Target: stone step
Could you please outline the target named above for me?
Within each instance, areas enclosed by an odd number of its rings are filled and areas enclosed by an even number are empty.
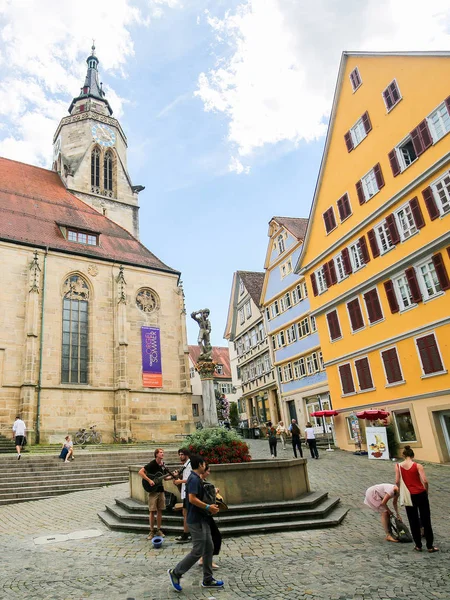
[[[0,492],[0,505],[8,504],[38,499],[78,491],[80,491],[124,483],[123,479],[110,478],[106,477],[98,480],[79,483],[73,483],[69,486],[62,484],[50,485],[32,490],[28,489],[24,490],[23,486],[7,492]]]

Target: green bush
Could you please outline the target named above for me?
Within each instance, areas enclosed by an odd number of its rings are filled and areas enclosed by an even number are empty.
[[[243,442],[236,432],[217,427],[218,428],[208,428],[197,431],[188,437],[189,450],[192,453],[201,455],[210,464],[233,463],[249,462],[251,459],[247,443]]]

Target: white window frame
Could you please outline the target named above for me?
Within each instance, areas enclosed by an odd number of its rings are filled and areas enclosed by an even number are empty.
[[[382,98],[388,115],[398,104],[399,104],[402,99],[402,95],[397,81],[395,77],[382,91]],[[383,94],[384,92],[393,82],[395,82],[399,96],[399,100],[389,108],[386,103],[385,98]]]
[[[291,294],[292,304],[294,305],[299,303],[302,299],[302,293],[301,284],[297,284],[297,285],[293,290],[292,288]]]
[[[246,317],[247,319],[251,317],[252,313],[251,308],[251,304],[250,300],[246,302],[244,306],[245,310]]]
[[[316,318],[313,316],[311,316],[310,319],[310,329],[311,333],[312,333],[317,331],[317,327]]]
[[[394,149],[397,157],[401,172],[405,171],[407,168],[418,160],[418,158],[413,145],[413,150],[416,155],[414,159],[410,160],[408,163],[405,155],[402,150],[403,146],[404,146],[408,143],[412,143],[412,138],[409,133]]]
[[[350,259],[352,267],[353,272],[357,271],[364,267],[365,265],[359,240],[358,240],[352,244],[348,247]]]
[[[324,360],[323,359],[323,355],[322,351],[318,351],[317,356],[318,354],[319,366],[319,370],[325,370]]]
[[[295,325],[293,325],[287,329],[286,330],[286,334],[287,344],[295,343],[293,342],[297,341],[297,339],[296,330]]]
[[[359,70],[359,69],[357,66],[353,69],[349,75],[349,77],[351,84],[353,92],[354,93],[357,91],[362,84],[362,79]],[[353,86],[353,82],[351,78],[351,74],[355,71],[358,73],[358,77],[360,82],[356,87]]]
[[[399,232],[401,241],[404,241],[408,239],[417,234],[419,230],[416,225],[411,207],[409,201],[396,210],[394,214],[395,219]],[[403,213],[403,216],[400,214]]]
[[[410,288],[405,273],[400,273],[402,274],[398,274],[392,278],[395,293],[399,307],[401,313],[417,306],[417,303],[414,302],[412,297]],[[407,302],[406,304],[402,292],[402,287],[406,287],[408,293]]]
[[[392,241],[389,229],[386,220],[383,220],[373,227],[374,231],[380,251],[380,256],[392,250],[395,246]]]
[[[308,297],[308,294],[307,285],[305,281],[301,284],[303,290],[302,299],[304,299]]]
[[[239,321],[241,325],[245,323],[245,318],[244,309],[242,308],[240,309],[239,310]]]
[[[324,273],[323,267],[322,267],[315,271],[315,274],[318,293],[319,295],[327,291],[327,286]]]
[[[427,120],[431,134],[433,139],[433,143],[435,143],[447,135],[450,131],[450,115],[445,102],[441,102],[427,117]],[[433,115],[437,114],[439,123],[443,132],[440,136],[433,121]],[[445,120],[439,112],[443,110],[447,115],[448,130],[445,127]]]
[[[382,364],[386,382],[386,387],[393,387],[405,383],[403,372],[400,360],[400,357],[397,346],[393,346],[387,347],[380,350],[380,360]],[[400,370],[401,376],[401,380],[391,383],[389,383],[385,365],[383,358],[383,352],[385,352],[394,349],[396,353]]]
[[[450,213],[450,170],[447,173],[439,178],[431,184],[432,193],[439,211],[441,217],[446,215]],[[442,191],[445,197],[445,201],[443,201],[439,192],[438,186],[442,185]],[[443,183],[446,178],[449,179],[449,186],[443,184]]]
[[[418,282],[422,295],[424,301],[430,300],[440,296],[444,293],[440,287],[440,285],[434,265],[431,257],[428,258],[414,265]],[[431,281],[433,292],[432,294],[429,293],[427,284],[426,283],[426,277],[422,271],[423,266],[427,268],[427,275],[431,277]]]
[[[372,168],[361,178],[361,182],[364,196],[366,202],[372,198],[379,192],[379,188],[377,183],[374,169]],[[371,194],[370,189],[371,191],[372,186],[375,191]]]
[[[250,337],[248,333],[247,332],[244,336],[244,351],[247,352],[251,347],[251,342]]]
[[[276,246],[277,244],[278,254],[281,255],[285,250],[285,246],[284,241],[285,239],[283,234],[281,234],[277,236]]]
[[[286,344],[286,342],[284,330],[281,330],[276,334],[277,348],[280,348],[285,346]]]
[[[283,366],[283,381],[286,382],[290,381],[293,379],[292,366],[290,362],[289,362],[284,365]]]
[[[443,357],[435,331],[430,331],[414,338],[415,345],[418,357],[422,372],[422,378],[427,378],[432,377],[438,375],[447,373]],[[429,336],[429,335],[433,335],[435,340],[436,347],[444,370],[436,371],[432,373],[426,374],[424,370],[420,353],[417,341],[422,338]]]
[[[311,334],[310,325],[310,323],[308,317],[306,317],[297,323],[298,334],[298,338],[301,339]]]
[[[280,270],[281,276],[282,279],[292,273],[292,263],[291,258],[284,263],[280,266]]]
[[[245,291],[245,287],[243,282],[241,281],[240,280],[239,289],[239,295],[242,295]]]
[[[367,134],[364,126],[362,117],[350,128],[350,132],[354,147],[358,146],[367,136]]]
[[[347,278],[348,276],[345,271],[343,258],[342,257],[342,253],[340,253],[333,258],[335,266],[337,281],[340,282]]]
[[[255,347],[258,343],[258,333],[256,328],[252,328],[251,333],[250,331],[251,343],[252,347]]]
[[[280,313],[278,302],[278,300],[275,300],[270,306],[270,310],[271,318],[273,319],[277,317]]]
[[[266,335],[264,325],[262,322],[258,324],[258,334],[259,342],[261,342],[265,339]]]
[[[265,372],[270,372],[271,368],[270,357],[269,353],[265,353],[263,357],[264,367]]]
[[[414,421],[413,414],[411,408],[407,407],[406,408],[394,410],[392,412],[393,420],[395,425],[395,429],[397,434],[398,440],[399,440],[401,444],[411,443],[415,443],[417,442],[417,434],[416,429],[418,428],[414,426]],[[400,434],[397,421],[397,417],[396,413],[401,413],[404,412],[409,412],[413,425],[415,436],[416,439],[407,441],[405,440],[401,440]]]
[[[314,365],[313,356],[314,355],[310,354],[306,356],[306,365],[307,375],[309,376],[314,375],[315,371],[314,370]]]
[[[306,376],[306,368],[305,359],[304,357],[300,357],[299,359],[293,362],[294,379],[300,379]]]

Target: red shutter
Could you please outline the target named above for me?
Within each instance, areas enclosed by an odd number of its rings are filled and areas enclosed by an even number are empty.
[[[351,209],[348,195],[347,193],[342,197],[343,205],[343,206],[345,210],[346,217],[349,217],[347,216],[351,215]]]
[[[423,147],[423,151],[424,151],[431,146],[433,142],[431,134],[428,125],[426,118],[418,125],[419,135],[420,135]]]
[[[327,263],[326,262],[323,266],[323,271],[325,280],[327,287],[329,287],[333,284],[331,282],[331,278],[329,270],[329,264]]]
[[[371,248],[373,257],[375,258],[379,256],[380,256],[380,252],[378,244],[375,233],[373,229],[372,229],[367,232],[367,234]]]
[[[393,214],[389,214],[386,218],[386,222],[390,235],[392,243],[396,245],[400,242],[400,237],[395,218]]]
[[[351,368],[349,364],[339,366],[339,372],[343,393],[344,394],[354,393],[355,391]]]
[[[370,257],[366,241],[365,236],[363,236],[358,240],[359,242],[364,262],[366,264],[370,261]]]
[[[341,332],[336,309],[335,310],[327,314],[327,321],[331,340],[333,341],[341,337]]]
[[[411,293],[414,302],[416,303],[422,301],[422,296],[416,275],[415,269],[413,267],[406,269],[405,273]]]
[[[381,354],[385,369],[388,383],[391,384],[397,382],[402,381],[402,375],[396,349],[392,348],[381,353]]]
[[[447,109],[447,110],[450,116],[450,96],[446,98],[445,102]]]
[[[348,194],[344,194],[337,202],[337,205],[341,221],[345,220],[351,213],[349,201],[348,196]]]
[[[329,211],[329,215],[331,227],[333,230],[336,226],[336,221],[333,208],[331,207],[330,206],[328,213]]]
[[[352,331],[356,331],[364,327],[364,323],[362,313],[358,299],[355,299],[347,304],[352,330]]]
[[[345,218],[345,212],[342,198],[340,198],[339,200],[338,198],[337,205],[341,221],[343,221]]]
[[[441,253],[438,253],[432,256],[432,260],[434,265],[441,289],[446,290],[450,288],[450,283],[446,268]]]
[[[365,202],[365,198],[364,194],[361,180],[359,180],[356,184],[356,189],[358,198],[360,205],[363,205]]]
[[[361,390],[373,389],[373,380],[372,380],[368,358],[366,357],[355,361],[355,367],[357,372],[359,384]]]
[[[399,312],[399,307],[392,280],[387,280],[389,281],[384,282],[384,286],[388,302],[390,307],[391,313],[395,313]]]
[[[422,192],[423,197],[429,214],[431,221],[439,217],[439,210],[435,201],[433,193],[430,186],[425,189]]]
[[[397,103],[400,99],[400,93],[396,82],[395,80],[389,85],[389,89],[393,104]]]
[[[399,174],[400,174],[401,170],[400,166],[395,149],[394,149],[390,152],[389,152],[388,156],[393,174],[394,178],[395,177]]]
[[[366,134],[368,134],[372,129],[372,125],[370,120],[369,113],[366,111],[362,116],[362,120],[363,124]]]
[[[376,322],[382,319],[382,312],[378,294],[376,288],[364,294],[364,299],[366,303],[367,310],[370,323]]]
[[[388,112],[393,105],[393,101],[390,94],[389,88],[387,88],[387,89],[383,91],[383,95],[385,102],[386,106],[388,110]]]
[[[310,276],[311,283],[313,291],[314,296],[317,296],[318,294],[318,290],[317,286],[315,273],[312,273]]]
[[[348,275],[352,273],[352,269],[351,262],[349,254],[349,250],[346,248],[344,248],[341,253],[342,255],[343,262],[346,275]]]
[[[415,197],[409,202],[415,224],[418,229],[422,228],[425,226],[425,222],[423,216],[418,199],[419,198]]]
[[[416,340],[423,368],[425,374],[429,374],[439,372],[444,370],[437,346],[434,334],[430,334]]]
[[[418,158],[424,151],[424,149],[421,136],[420,136],[418,127],[416,127],[416,128],[412,130],[410,134],[412,139],[413,146],[417,156]]]
[[[377,163],[373,168],[378,187],[380,190],[385,184],[384,179],[381,168],[380,163]]]
[[[337,277],[335,265],[334,260],[330,260],[328,264],[331,281],[331,285],[333,285],[337,283]]]
[[[347,131],[344,135],[344,137],[346,145],[348,152],[350,152],[353,150],[354,146],[350,131]]]
[[[336,226],[336,223],[333,210],[331,206],[324,214],[323,212],[323,216],[326,232],[328,233],[333,230]]]

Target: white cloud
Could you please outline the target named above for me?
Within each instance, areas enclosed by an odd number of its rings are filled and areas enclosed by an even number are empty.
[[[228,140],[236,155],[230,165],[230,171],[245,172],[242,160],[249,160],[256,149],[283,141],[288,141],[293,144],[317,139],[324,135],[331,105],[340,57],[343,50],[408,50],[447,49],[450,44],[450,8],[446,0],[429,0],[425,6],[421,0],[333,0],[300,1],[295,0],[247,0],[239,5],[236,10],[219,16],[208,14],[207,19],[216,37],[217,64],[209,72],[199,74],[197,96],[203,100],[205,110],[223,113],[228,117]]]
[[[65,115],[71,99],[78,94],[86,72],[85,62],[94,38],[100,60],[100,71],[102,75],[113,74],[126,78],[126,63],[134,53],[131,29],[135,25],[147,26],[154,15],[155,6],[160,11],[164,6],[174,8],[180,5],[178,0],[149,0],[144,12],[135,4],[140,0],[79,0],[72,2],[57,0],[0,0],[0,129],[7,132],[7,137],[0,140],[0,155],[48,167],[51,154],[51,141],[59,120]],[[121,117],[123,101],[111,87],[104,85],[107,96],[116,116]]]

